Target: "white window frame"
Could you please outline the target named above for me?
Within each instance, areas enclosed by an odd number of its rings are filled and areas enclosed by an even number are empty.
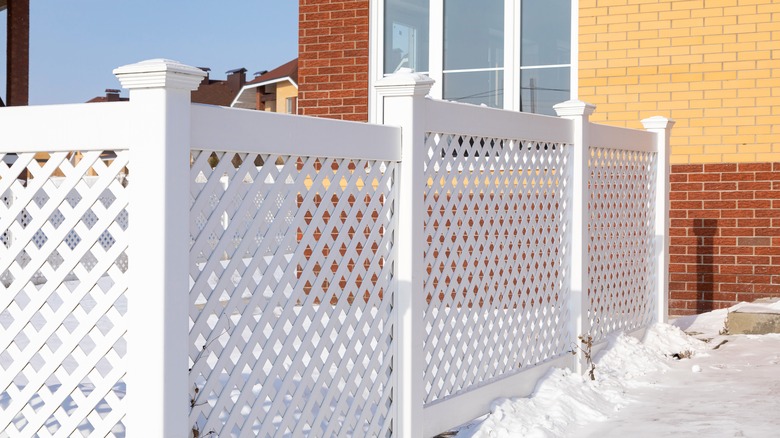
[[[293,114],[297,113],[297,96],[291,96],[285,98],[285,113],[288,114]]]
[[[522,70],[543,68],[570,67],[570,97],[573,101],[578,98],[578,32],[579,0],[571,0],[571,63],[567,64],[523,67],[520,59],[521,11],[519,0],[505,0],[504,34],[504,84],[503,109],[520,111],[520,76]],[[370,27],[375,30],[370,32],[369,75],[369,122],[382,123],[382,107],[373,84],[384,76],[384,0],[370,1]],[[434,98],[441,99],[443,91],[443,76],[444,0],[430,0],[429,25],[429,71],[423,72],[436,81],[429,94]]]

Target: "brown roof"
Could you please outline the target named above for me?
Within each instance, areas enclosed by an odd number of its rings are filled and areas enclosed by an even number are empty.
[[[241,68],[227,72],[228,76],[226,80],[213,80],[208,77],[204,78],[197,90],[193,91],[191,95],[192,102],[212,105],[229,106],[238,93],[245,84],[245,75],[246,69]]]
[[[86,103],[99,103],[103,102],[124,101],[129,101],[129,98],[125,97],[121,97],[117,100],[112,100],[104,96],[98,96],[87,101]]]
[[[252,84],[268,82],[289,77],[296,85],[298,82],[298,57],[292,60],[247,82],[247,85]]]
[[[106,92],[105,96],[101,96],[95,97],[87,101],[87,103],[113,102],[120,101],[129,101],[129,98],[125,97],[120,97],[120,90],[114,89],[105,89]]]
[[[191,101],[194,103],[198,103],[216,105],[229,106],[235,96],[236,91],[230,90],[225,81],[221,80],[207,80],[200,84],[197,90],[193,91],[191,95]]]

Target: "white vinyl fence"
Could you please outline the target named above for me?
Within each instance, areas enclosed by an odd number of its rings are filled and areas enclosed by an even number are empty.
[[[222,436],[390,436],[394,413],[392,402],[395,310],[392,297],[397,293],[394,278],[398,167],[400,148],[398,130],[393,128],[201,106],[192,112],[194,131],[190,180],[192,200],[190,230],[190,388],[197,391],[190,420],[203,432],[216,431]]]
[[[583,363],[571,354],[579,336],[592,336],[600,346],[611,333],[640,331],[656,320],[665,320],[668,138],[672,122],[661,117],[644,120],[647,132],[602,126],[587,121],[594,107],[574,100],[557,106],[560,117],[539,116],[427,99],[431,79],[417,74],[394,74],[379,83],[385,126],[345,122],[190,104],[189,96],[203,72],[171,61],[151,60],[114,71],[131,96],[130,102],[0,109],[0,326],[0,436],[355,436],[432,436],[485,413],[495,397],[527,395],[550,366],[580,370]]]

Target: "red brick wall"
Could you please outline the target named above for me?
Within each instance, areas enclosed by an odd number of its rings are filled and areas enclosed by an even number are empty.
[[[741,301],[751,301],[763,297],[780,297],[780,163],[743,163],[735,164],[672,165],[671,180],[670,315],[686,315],[727,307]]]
[[[29,104],[29,0],[10,0],[7,5],[7,55],[6,106],[23,106]]]
[[[369,16],[369,0],[299,0],[299,81],[298,114],[317,116],[366,122],[368,119]]]

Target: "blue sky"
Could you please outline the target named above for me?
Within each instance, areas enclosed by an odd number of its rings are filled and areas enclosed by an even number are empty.
[[[247,68],[249,79],[255,71],[273,68],[297,57],[297,0],[31,0],[30,73],[30,104],[47,104],[85,102],[93,97],[104,95],[105,88],[119,88],[118,82],[111,72],[116,67],[151,58],[169,58],[194,66],[211,67],[211,78],[225,79],[225,71],[241,67]],[[6,11],[0,13],[0,94],[5,99]]]

